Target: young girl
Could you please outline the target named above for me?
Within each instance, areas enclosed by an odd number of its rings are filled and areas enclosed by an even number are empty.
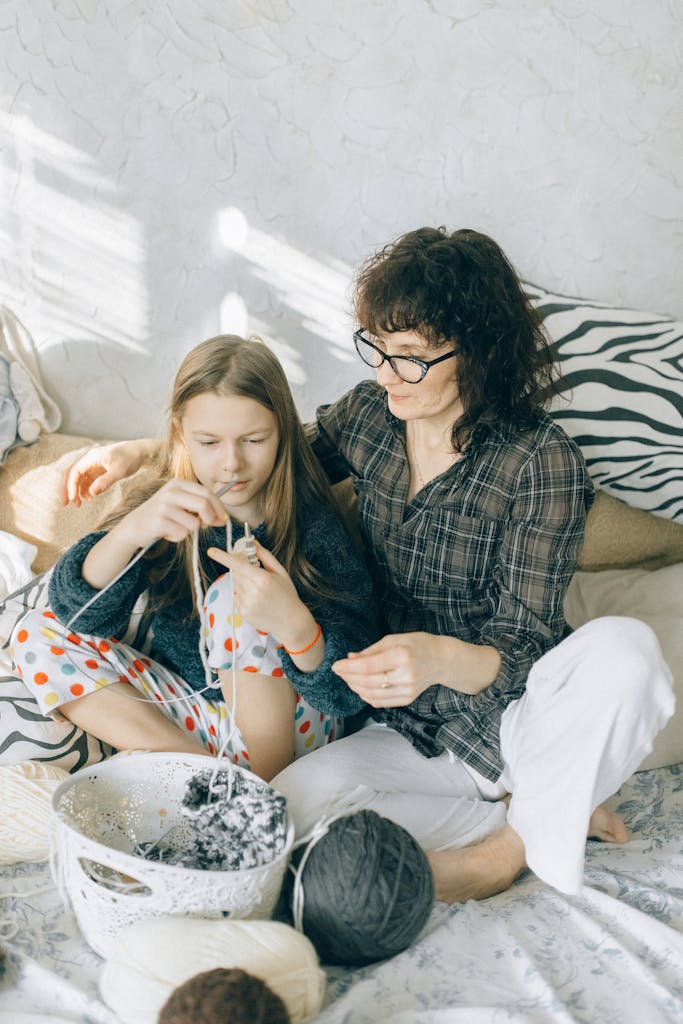
[[[82,538],[57,562],[49,583],[49,609],[30,611],[18,624],[11,639],[18,672],[46,715],[62,716],[116,748],[218,753],[231,736],[226,754],[268,780],[296,757],[330,742],[338,728],[337,718],[360,711],[364,702],[330,671],[331,664],[350,650],[360,649],[377,636],[370,581],[361,559],[336,514],[329,486],[306,440],[283,369],[271,351],[260,341],[220,335],[197,346],[182,362],[173,387],[169,429],[158,480],[138,491],[104,529]],[[246,532],[253,560],[228,551],[230,538],[239,545]]]

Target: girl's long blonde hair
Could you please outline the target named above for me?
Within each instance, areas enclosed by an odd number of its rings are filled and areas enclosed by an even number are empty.
[[[200,343],[185,357],[176,374],[169,410],[169,423],[165,443],[160,457],[158,477],[134,491],[123,509],[104,525],[109,526],[146,499],[167,479],[176,478],[197,481],[190,459],[182,440],[181,423],[186,404],[196,396],[208,393],[223,396],[241,396],[251,398],[276,416],[279,440],[274,467],[264,493],[264,517],[272,553],[287,570],[295,584],[301,586],[315,605],[317,599],[332,596],[330,589],[301,552],[298,509],[313,502],[337,510],[330,486],[306,438],[284,370],[274,353],[260,339],[221,334]],[[153,564],[153,578],[158,582],[170,574],[173,581],[154,603],[156,607],[175,602],[187,586],[192,594],[192,540],[191,536],[177,544],[161,541],[149,553]],[[205,569],[200,566],[204,586],[207,581]]]

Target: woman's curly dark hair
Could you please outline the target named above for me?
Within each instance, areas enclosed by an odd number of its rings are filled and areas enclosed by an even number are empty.
[[[477,424],[486,420],[501,420],[514,426],[530,423],[545,407],[548,400],[556,391],[551,343],[513,267],[497,243],[486,235],[467,228],[448,234],[445,228],[424,227],[401,236],[370,258],[360,267],[355,284],[355,311],[359,322],[371,335],[413,330],[435,348],[452,339],[457,348],[456,378],[464,411],[453,427],[452,439],[455,449],[459,451]]]

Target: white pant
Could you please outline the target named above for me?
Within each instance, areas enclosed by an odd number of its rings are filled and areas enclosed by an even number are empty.
[[[502,827],[506,817],[505,805],[496,799],[506,792],[513,794],[506,818],[523,840],[529,867],[544,881],[565,892],[577,893],[582,887],[584,851],[590,817],[595,807],[618,789],[652,749],[652,741],[674,712],[673,682],[652,629],[635,619],[607,617],[589,622],[540,659],[530,671],[525,694],[506,709],[501,723],[501,749],[505,770],[494,785],[448,753],[429,759],[418,753],[404,737],[385,725],[370,723],[358,733],[315,752],[284,769],[271,784],[286,796],[298,836],[305,835],[320,817],[370,808],[404,826],[426,850],[437,850],[470,845]]]

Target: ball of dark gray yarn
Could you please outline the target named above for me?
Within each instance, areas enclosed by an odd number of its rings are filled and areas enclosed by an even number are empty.
[[[304,898],[303,911],[303,932],[313,942],[322,963],[355,966],[368,964],[397,954],[409,946],[425,925],[434,903],[434,885],[432,872],[424,852],[416,841],[404,828],[369,809],[334,820],[327,833],[312,847],[302,873]]]

